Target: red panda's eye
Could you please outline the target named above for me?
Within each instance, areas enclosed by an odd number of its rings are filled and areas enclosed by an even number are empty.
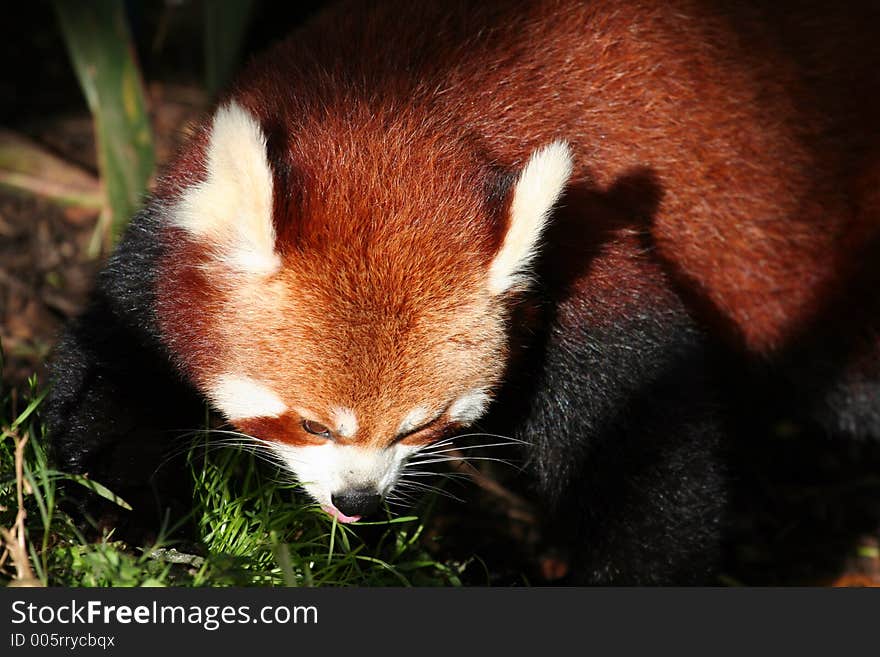
[[[403,441],[411,437],[421,434],[424,439],[431,435],[436,435],[439,429],[443,429],[441,421],[446,411],[443,411],[432,419],[416,427],[399,434],[395,438],[395,442]]]
[[[302,424],[303,429],[308,433],[327,438],[331,438],[331,432],[327,427],[319,423],[305,419],[303,419]]]

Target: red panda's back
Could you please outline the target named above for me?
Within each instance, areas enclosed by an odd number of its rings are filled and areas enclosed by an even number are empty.
[[[651,178],[657,201],[647,217],[632,217],[637,231],[646,232],[669,274],[691,295],[701,312],[744,345],[760,353],[775,350],[827,308],[828,300],[847,288],[860,254],[878,234],[880,83],[876,74],[880,52],[862,26],[880,18],[877,7],[806,8],[797,3],[719,4],[708,2],[655,2],[641,3],[548,1],[531,3],[480,3],[477,8],[456,4],[387,3],[368,9],[360,4],[345,5],[277,48],[272,69],[259,65],[243,76],[239,91],[275,117],[282,106],[295,151],[304,159],[325,157],[326,150],[314,142],[317,124],[356,124],[359,116],[381,117],[471,148],[492,165],[514,170],[537,147],[559,137],[572,143],[576,169],[571,187],[603,192],[636,174]],[[425,185],[408,166],[381,181],[403,197]],[[460,157],[462,169],[474,165],[450,147],[449,167]],[[404,140],[390,130],[366,139]],[[592,217],[582,216],[586,232]],[[629,229],[619,239],[632,240]]]

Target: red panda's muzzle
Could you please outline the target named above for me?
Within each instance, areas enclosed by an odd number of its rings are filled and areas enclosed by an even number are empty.
[[[323,509],[342,522],[354,522],[362,517],[371,515],[378,511],[382,501],[382,496],[371,490],[344,490],[331,495],[332,507]]]

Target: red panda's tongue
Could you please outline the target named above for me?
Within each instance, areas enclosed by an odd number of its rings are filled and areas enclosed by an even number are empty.
[[[332,505],[322,505],[322,509],[327,513],[342,523],[351,523],[356,522],[361,519],[361,516],[348,516],[344,514]]]

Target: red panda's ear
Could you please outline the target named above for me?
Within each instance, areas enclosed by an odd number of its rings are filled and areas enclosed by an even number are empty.
[[[497,295],[525,285],[528,279],[528,270],[537,253],[541,236],[550,212],[564,189],[572,172],[572,160],[570,148],[565,141],[555,141],[533,152],[514,185],[506,232],[499,249],[490,265],[488,285],[491,292]]]
[[[205,161],[206,177],[204,181],[186,190],[171,214],[173,223],[209,245],[219,260],[234,271],[247,274],[264,275],[276,271],[281,263],[275,248],[275,233],[272,216],[273,200],[273,175],[268,162],[265,136],[256,118],[234,100],[218,109],[213,119]]]

